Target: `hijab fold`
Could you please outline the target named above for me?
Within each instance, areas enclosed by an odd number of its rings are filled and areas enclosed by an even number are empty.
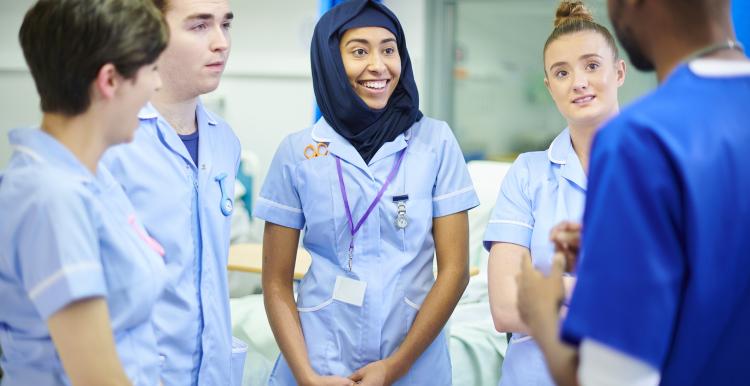
[[[311,61],[314,93],[322,115],[335,131],[350,142],[368,164],[372,158],[384,143],[392,141],[399,135],[407,130],[423,116],[418,107],[419,98],[403,31],[400,22],[390,10],[378,2],[371,0],[351,0],[338,5],[323,15],[316,25],[311,46]],[[378,110],[368,107],[352,88],[344,68],[339,46],[341,37],[347,30],[362,27],[382,27],[392,32],[396,38],[397,46],[401,60],[401,77],[385,108]]]

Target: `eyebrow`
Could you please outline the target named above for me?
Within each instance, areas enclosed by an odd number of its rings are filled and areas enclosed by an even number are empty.
[[[588,59],[594,57],[598,58],[602,58],[600,55],[593,53],[589,54],[582,55],[579,59],[579,60],[583,60]],[[549,68],[550,71],[556,67],[565,65],[568,63],[563,61],[562,61],[552,64]]]
[[[364,39],[357,38],[353,38],[346,42],[345,46],[347,46],[352,43],[359,43],[367,45],[371,44],[368,40]],[[396,39],[394,38],[386,38],[381,41],[380,44],[384,44],[387,43],[392,42],[396,43]]]
[[[186,21],[197,20],[213,20],[214,18],[213,14],[207,13],[198,13],[189,16],[185,18]],[[229,12],[225,14],[224,19],[227,20],[233,20],[234,16],[233,12]]]

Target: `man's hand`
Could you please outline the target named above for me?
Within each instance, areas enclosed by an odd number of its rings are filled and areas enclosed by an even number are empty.
[[[527,257],[521,260],[521,271],[516,278],[518,289],[518,298],[517,305],[521,319],[531,330],[532,336],[541,329],[549,328],[551,324],[555,329],[559,317],[560,307],[563,302],[565,294],[563,283],[563,257],[561,253],[555,253],[550,274],[546,277],[540,272],[535,269],[531,263],[531,259]]]
[[[555,247],[555,251],[561,253],[564,258],[566,272],[574,272],[577,266],[578,256],[580,251],[582,226],[578,223],[564,221],[553,227],[550,232],[550,239]]]

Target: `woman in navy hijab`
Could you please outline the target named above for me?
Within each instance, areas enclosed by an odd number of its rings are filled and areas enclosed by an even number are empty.
[[[263,286],[267,314],[281,352],[271,376],[270,385],[348,385],[358,382],[365,385],[451,385],[451,368],[444,326],[468,283],[468,209],[479,204],[455,137],[446,123],[422,116],[418,108],[418,95],[403,31],[396,15],[376,1],[356,0],[341,4],[322,16],[316,27],[310,51],[315,94],[323,116],[313,127],[289,135],[278,148],[255,209],[256,216],[266,221],[264,240]],[[312,256],[312,265],[299,285],[295,303],[292,280],[299,236],[305,230],[303,244]],[[436,257],[438,270],[437,279],[432,271]]]

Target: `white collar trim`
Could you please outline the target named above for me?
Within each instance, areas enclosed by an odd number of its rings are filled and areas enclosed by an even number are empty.
[[[691,71],[697,75],[705,77],[725,77],[750,76],[750,61],[742,60],[733,60],[711,59],[705,58],[703,59],[697,59],[692,61],[688,64]]]

